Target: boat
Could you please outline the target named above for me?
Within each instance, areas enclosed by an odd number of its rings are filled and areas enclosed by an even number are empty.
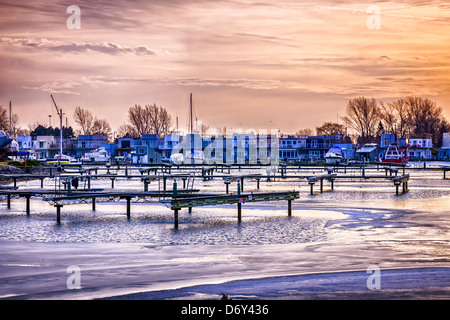
[[[338,164],[344,161],[344,156],[342,148],[338,146],[332,146],[325,155],[325,159],[327,164]]]
[[[104,147],[100,147],[98,148],[93,150],[85,154],[81,159],[84,161],[109,161],[111,157]]]
[[[404,164],[408,163],[409,159],[409,150],[406,146],[404,147],[398,147],[397,143],[393,143],[388,146],[388,147],[381,160],[384,163],[400,163]]]
[[[61,157],[58,153],[55,157],[56,158],[50,158],[46,159],[46,163],[51,164],[60,164],[58,163],[68,164],[73,163],[71,164],[79,163],[77,159],[74,158],[63,154]]]
[[[2,130],[0,130],[0,149],[3,149],[7,147],[13,140],[9,135],[9,134]]]
[[[18,145],[16,141],[11,138],[9,134],[2,130],[0,130],[0,160],[8,159],[7,158],[7,156],[13,152],[17,152],[18,150]]]

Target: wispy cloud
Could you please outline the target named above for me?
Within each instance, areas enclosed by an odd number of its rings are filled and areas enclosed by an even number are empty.
[[[69,42],[67,43],[55,40],[51,40],[44,38],[24,38],[2,37],[0,39],[0,43],[18,48],[33,50],[58,51],[68,53],[79,53],[94,52],[112,55],[124,54],[145,55],[155,55],[155,52],[146,46],[123,46],[119,44],[111,42],[85,43],[87,42]]]

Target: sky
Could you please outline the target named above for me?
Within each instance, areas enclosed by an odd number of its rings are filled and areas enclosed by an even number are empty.
[[[189,94],[193,94],[195,117],[210,127],[262,130],[280,129],[282,133],[291,133],[304,128],[314,128],[328,121],[341,122],[349,99],[364,96],[387,102],[410,95],[432,98],[443,108],[445,117],[450,120],[450,5],[444,1],[404,0],[382,1],[324,0],[313,1],[285,0],[272,1],[266,0],[185,0],[87,1],[83,0],[31,1],[0,0],[0,105],[7,106],[12,101],[13,112],[18,114],[22,128],[33,122],[48,124],[50,114],[53,127],[57,125],[56,114],[50,95],[63,110],[69,124],[75,126],[72,116],[76,106],[90,110],[96,117],[107,120],[115,131],[126,121],[128,108],[134,105],[156,104],[165,107],[178,122],[181,130],[188,126]],[[66,9],[73,4],[80,8],[79,19]],[[75,22],[80,22],[79,29],[73,28]]]

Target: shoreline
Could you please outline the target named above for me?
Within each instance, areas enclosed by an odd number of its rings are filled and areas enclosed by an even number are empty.
[[[217,284],[204,284],[173,289],[151,291],[122,295],[107,297],[98,300],[219,300],[224,293],[230,300],[361,300],[402,300],[406,299],[447,300],[450,296],[450,267],[425,267],[421,268],[400,268],[380,270],[379,288],[369,288],[372,274],[368,271],[349,271],[301,274],[229,281]]]

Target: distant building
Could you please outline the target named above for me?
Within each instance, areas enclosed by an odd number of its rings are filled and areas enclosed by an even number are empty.
[[[282,135],[279,140],[279,160],[300,160],[300,149],[306,148],[306,142],[307,138],[306,136],[288,135]]]
[[[433,146],[432,141],[431,139],[421,139],[413,138],[415,139],[410,139],[409,150],[410,160],[425,160],[423,159],[430,160],[432,157],[432,150]]]
[[[442,147],[445,148],[450,148],[450,133],[443,133],[443,138]]]
[[[324,159],[327,152],[334,144],[338,144],[343,142],[343,135],[320,135],[318,136],[310,136],[306,138],[306,146],[298,150],[299,155],[299,159],[304,160],[320,160]]]
[[[443,139],[442,148],[440,148],[437,152],[437,160],[441,160],[448,161],[450,160],[450,133],[443,133]]]
[[[80,158],[84,156],[86,152],[87,153],[94,149],[100,148],[103,145],[107,144],[108,137],[105,135],[79,135],[77,139],[73,142],[74,155],[76,158]]]
[[[367,143],[369,144],[365,144],[359,149],[356,152],[355,160],[362,161],[378,161],[379,159],[379,154],[378,145],[374,143]]]

